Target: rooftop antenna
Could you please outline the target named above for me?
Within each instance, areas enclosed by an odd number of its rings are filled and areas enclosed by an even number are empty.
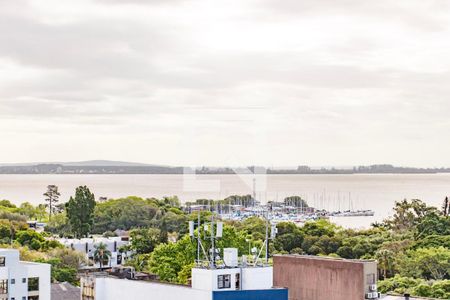
[[[253,202],[252,200],[253,205],[252,206],[254,207],[256,203],[256,179],[254,174],[253,183]]]
[[[268,249],[269,231],[269,225],[268,210],[266,213],[266,226],[265,237],[266,243],[265,241],[266,246],[265,257],[265,264],[268,265],[268,259],[269,253]]]
[[[268,212],[267,210],[265,221],[266,219],[266,224],[265,241],[262,247],[261,248],[259,253],[255,260],[254,266],[257,266],[258,261],[260,256],[261,256],[263,249],[265,250],[265,266],[268,266],[269,252],[269,240],[274,240],[278,231],[275,224],[272,224],[271,226],[270,237],[269,234],[269,221]]]
[[[189,237],[197,239],[197,253],[196,266],[199,267],[202,265],[201,254],[202,251],[204,256],[205,261],[208,261],[211,267],[215,266],[215,260],[217,255],[213,242],[212,247],[211,255],[209,257],[202,243],[201,238],[201,215],[199,210],[198,212],[197,222],[189,221]],[[223,223],[219,222],[217,232],[217,238],[222,237]],[[206,233],[209,229],[207,224],[206,223],[203,228]],[[210,228],[212,233],[214,229],[214,223],[212,222]],[[197,226],[197,233],[195,236],[195,229]],[[214,217],[212,214],[212,221]],[[213,234],[211,238],[214,238]]]

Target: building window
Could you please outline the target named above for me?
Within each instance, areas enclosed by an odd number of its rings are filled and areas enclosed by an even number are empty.
[[[22,278],[22,283],[26,283],[26,278]]]
[[[36,278],[28,278],[28,291],[39,291],[39,278],[35,277]]]
[[[24,297],[23,295],[22,300],[27,300],[25,296]]]
[[[218,289],[224,289],[231,288],[231,275],[227,274],[228,275],[219,275],[218,278]]]
[[[15,279],[11,279],[11,284],[15,284]]]
[[[4,267],[5,266],[6,258],[4,257],[0,257],[0,267]]]
[[[375,284],[375,274],[372,273],[370,274],[365,275],[367,276],[366,281],[367,279],[367,284],[370,285]]]
[[[0,294],[8,294],[8,280],[0,280]]]

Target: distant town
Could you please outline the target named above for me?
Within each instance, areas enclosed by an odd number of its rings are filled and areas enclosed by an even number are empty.
[[[450,173],[450,167],[432,168],[399,167],[388,164],[381,164],[365,166],[345,167],[312,167],[304,165],[290,168],[277,168],[273,167],[269,168],[257,166],[241,167],[234,168],[230,167],[207,167],[207,166],[196,168],[177,166],[169,166],[122,162],[110,161],[97,160],[93,161],[64,163],[41,163],[19,164],[0,164],[0,174],[181,174],[185,173],[208,174],[315,174],[423,174]]]

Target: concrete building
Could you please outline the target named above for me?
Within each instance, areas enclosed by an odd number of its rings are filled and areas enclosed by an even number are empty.
[[[50,286],[51,280],[51,266],[47,264],[25,262],[19,261],[19,251],[14,249],[0,249],[0,300],[50,300],[51,298]]]
[[[167,284],[157,282],[133,280],[120,279],[105,275],[89,275],[82,278],[81,283],[83,300],[146,299],[151,300],[242,300],[287,300],[288,292],[285,288],[273,288],[273,268],[265,266],[255,267],[249,267],[234,265],[229,267],[223,267],[203,268],[197,267],[192,269],[192,282],[191,286]],[[233,252],[237,254],[237,251],[230,251]]]
[[[366,260],[351,260],[328,258],[314,256],[284,255],[280,256],[274,255],[274,286],[285,287],[289,289],[289,300],[352,300],[377,299],[381,297],[377,290],[377,265],[376,261]]]
[[[120,266],[127,258],[132,253],[122,253],[118,250],[123,246],[129,245],[128,238],[118,237],[112,237],[108,238],[102,237],[96,237],[94,238],[72,239],[59,239],[58,241],[66,247],[75,250],[85,253],[87,259],[92,260],[95,252],[95,247],[102,243],[106,245],[108,250],[111,252],[111,256],[109,259],[107,264],[104,264],[104,267],[111,267]],[[95,267],[100,267],[98,262]]]

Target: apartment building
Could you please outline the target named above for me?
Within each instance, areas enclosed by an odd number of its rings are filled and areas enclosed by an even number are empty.
[[[127,258],[131,253],[123,253],[119,251],[122,246],[129,245],[128,237],[111,237],[107,238],[103,237],[97,237],[93,238],[73,239],[59,239],[58,241],[66,247],[75,250],[85,253],[87,259],[92,260],[95,252],[95,247],[101,244],[105,244],[107,248],[111,253],[111,255],[108,260],[104,267],[111,267],[120,266]],[[96,266],[99,267],[99,263],[96,263]]]
[[[51,294],[50,288],[51,278],[51,266],[48,264],[25,262],[20,261],[19,256],[19,251],[14,249],[0,249],[0,300],[51,300]]]

